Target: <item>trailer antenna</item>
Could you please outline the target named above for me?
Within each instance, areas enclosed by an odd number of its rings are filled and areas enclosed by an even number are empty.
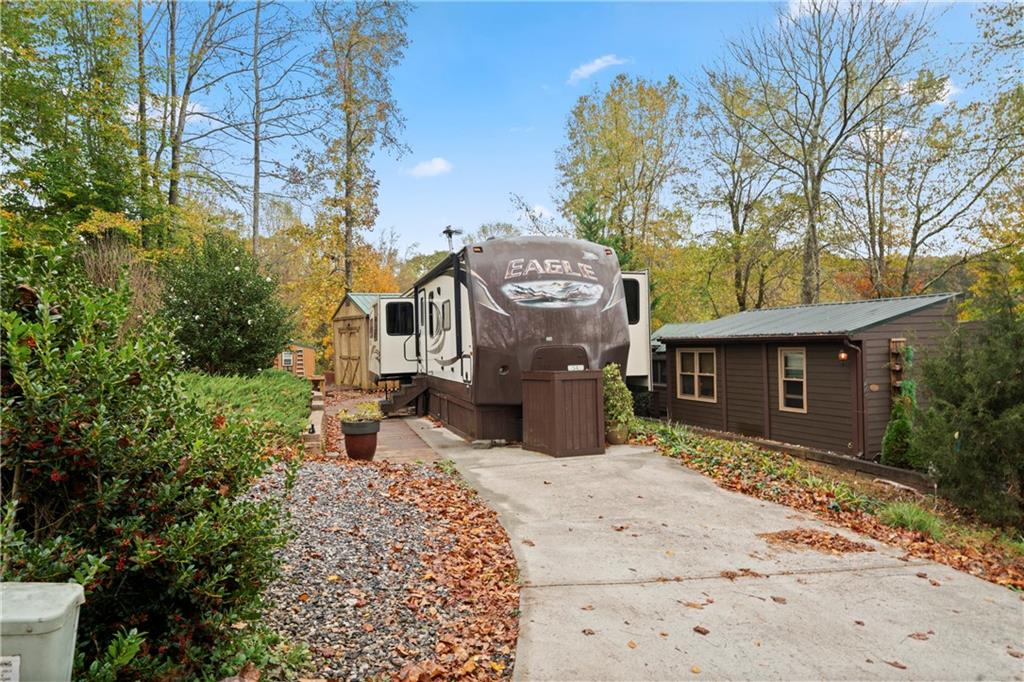
[[[447,237],[449,250],[450,252],[454,252],[453,243],[453,236],[463,234],[463,231],[458,229],[452,228],[452,225],[447,225],[445,229],[442,232],[443,235]]]

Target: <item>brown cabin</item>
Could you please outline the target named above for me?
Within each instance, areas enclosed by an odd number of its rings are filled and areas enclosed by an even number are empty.
[[[870,459],[878,457],[892,404],[904,374],[904,349],[910,345],[916,353],[936,347],[956,322],[956,293],[753,310],[702,323],[665,325],[655,333],[652,342],[656,360],[660,344],[664,345],[664,374],[660,397],[656,380],[652,404],[661,404],[671,420],[704,428],[734,433]]]
[[[314,347],[303,344],[291,343],[288,348],[275,356],[273,367],[291,372],[297,376],[309,378],[315,374],[316,364],[316,352]]]

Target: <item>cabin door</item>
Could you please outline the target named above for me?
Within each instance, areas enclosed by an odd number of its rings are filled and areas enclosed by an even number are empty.
[[[651,386],[651,371],[649,273],[646,271],[622,272],[624,294],[627,306],[630,345],[627,359],[626,376],[629,384],[646,388]]]
[[[378,308],[377,346],[379,354],[380,375],[385,376],[392,376],[412,374],[416,372],[416,358],[414,302],[413,298],[391,298],[379,300]]]

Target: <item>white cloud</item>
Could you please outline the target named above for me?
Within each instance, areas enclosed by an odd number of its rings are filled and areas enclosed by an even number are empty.
[[[408,171],[408,174],[414,177],[433,177],[446,174],[453,170],[453,165],[447,160],[441,157],[434,157],[429,160],[417,163],[413,168]]]
[[[628,63],[629,60],[620,58],[614,54],[607,54],[579,66],[572,71],[567,82],[570,85],[575,85],[604,69],[609,67]]]
[[[962,89],[957,86],[950,80],[946,78],[941,96],[942,105],[950,105],[953,99],[962,92]]]

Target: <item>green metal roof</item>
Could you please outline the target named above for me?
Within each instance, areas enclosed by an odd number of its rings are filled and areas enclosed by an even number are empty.
[[[378,293],[350,292],[346,296],[354,302],[365,314],[369,315],[374,304],[379,298],[393,298],[401,295],[397,293]]]
[[[652,342],[665,339],[687,340],[766,337],[848,335],[914,312],[935,304],[947,302],[955,298],[958,293],[942,293],[929,295],[876,299],[848,302],[812,304],[744,311],[715,320],[705,322],[665,325],[652,336]]]

